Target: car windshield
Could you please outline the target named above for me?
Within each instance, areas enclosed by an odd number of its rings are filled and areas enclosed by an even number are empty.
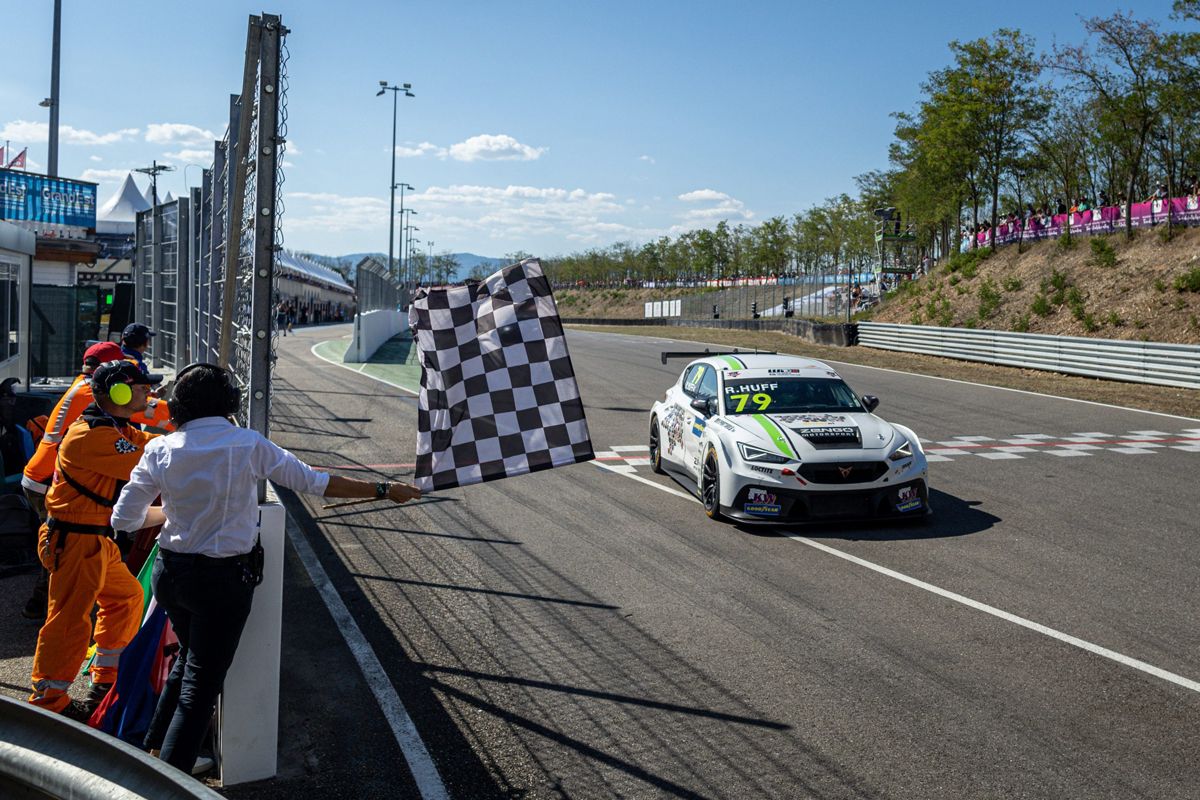
[[[864,410],[859,400],[845,383],[838,379],[814,378],[770,378],[725,380],[724,389],[724,411],[725,415],[761,413],[807,413],[860,412]]]

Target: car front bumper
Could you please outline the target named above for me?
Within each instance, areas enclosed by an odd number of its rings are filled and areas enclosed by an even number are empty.
[[[873,485],[861,488],[835,490],[786,488],[764,484],[742,486],[736,494],[732,506],[721,508],[722,514],[736,521],[767,524],[906,518],[925,516],[930,513],[928,484],[923,476],[895,484]]]

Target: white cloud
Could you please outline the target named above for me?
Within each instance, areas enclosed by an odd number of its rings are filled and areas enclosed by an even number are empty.
[[[397,145],[395,151],[396,156],[402,158],[419,157],[430,155],[445,159],[448,153],[446,149],[428,142],[422,142],[414,146],[404,145]]]
[[[642,155],[638,157],[638,160],[651,164],[655,164],[656,160],[652,157],[648,155]]]
[[[80,180],[99,183],[113,182],[123,180],[126,175],[132,170],[128,169],[100,169],[90,168],[85,170],[79,177]]]
[[[286,143],[285,147],[287,154],[295,156],[302,155],[302,151],[293,141],[289,140]]]
[[[706,207],[688,209],[681,217],[681,223],[672,227],[669,232],[675,234],[701,227],[711,226],[722,220],[730,220],[734,219],[747,220],[754,218],[754,212],[745,208],[745,204],[725,193],[707,188],[687,192],[678,196],[679,201],[696,204],[707,203],[713,204]]]
[[[94,162],[102,162],[103,160],[100,156],[94,155],[90,155],[89,159]]]
[[[164,154],[163,158],[168,160],[186,162],[198,163],[202,165],[207,166],[212,163],[214,156],[213,150],[197,149],[189,149],[185,148],[177,152]]]
[[[661,229],[641,227],[635,221],[641,216],[611,193],[572,188],[520,185],[494,186],[457,184],[433,187],[405,196],[420,213],[412,220],[422,230],[416,235],[423,241],[440,242],[484,237],[510,249],[518,243],[546,239],[562,242],[568,248],[602,246],[618,240],[646,240],[662,234]],[[306,231],[348,233],[358,238],[365,232],[382,240],[386,235],[388,216],[388,195],[356,196],[314,192],[288,192],[285,197],[288,203],[287,226]]]
[[[59,125],[59,140],[61,144],[95,146],[112,144],[136,136],[140,131],[136,128],[128,128],[106,133],[98,133],[65,125]],[[49,138],[49,123],[19,120],[6,124],[0,132],[0,138],[6,139],[24,144],[32,142],[47,142]]]
[[[678,196],[679,200],[687,202],[712,201],[726,201],[731,199],[729,195],[710,189],[699,189]]]
[[[450,157],[456,160],[467,162],[479,160],[537,160],[548,148],[536,148],[519,142],[511,136],[505,135],[482,134],[471,137],[464,141],[450,146],[448,153]]]
[[[295,225],[314,229],[339,232],[376,231],[386,226],[388,218],[388,200],[379,197],[338,195],[334,193],[288,192],[283,197],[290,204],[284,225]]]
[[[194,125],[179,123],[152,123],[147,126],[145,140],[150,143],[172,145],[176,144],[183,145],[197,145],[211,142],[218,137],[212,132]]]

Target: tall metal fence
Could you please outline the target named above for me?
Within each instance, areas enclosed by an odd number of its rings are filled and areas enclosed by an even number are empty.
[[[846,318],[848,303],[852,303],[857,283],[862,292],[874,292],[877,285],[875,274],[866,271],[857,274],[830,273],[783,277],[747,278],[730,281],[682,299],[681,317],[687,319],[744,319],[796,317],[833,320]]]
[[[178,370],[191,361],[206,361],[229,367],[243,391],[242,424],[268,435],[271,377],[274,362],[276,254],[283,248],[279,194],[284,179],[280,167],[287,134],[287,31],[278,15],[265,14],[249,18],[241,94],[230,96],[229,124],[221,141],[215,143],[213,165],[203,171],[200,186],[189,189],[189,196],[138,214],[135,280],[140,318],[158,332],[148,354],[155,365]]]
[[[405,294],[400,286],[392,280],[385,265],[372,258],[366,257],[356,267],[355,282],[358,313],[379,310],[398,310],[403,303]]]

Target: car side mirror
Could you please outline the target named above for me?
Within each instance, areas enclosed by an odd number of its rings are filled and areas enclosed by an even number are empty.
[[[878,396],[868,395],[864,395],[861,399],[862,403],[868,412],[873,412],[878,406],[880,402]]]
[[[691,400],[690,406],[694,411],[707,415],[711,414],[710,407],[710,402],[711,398],[699,397]]]

